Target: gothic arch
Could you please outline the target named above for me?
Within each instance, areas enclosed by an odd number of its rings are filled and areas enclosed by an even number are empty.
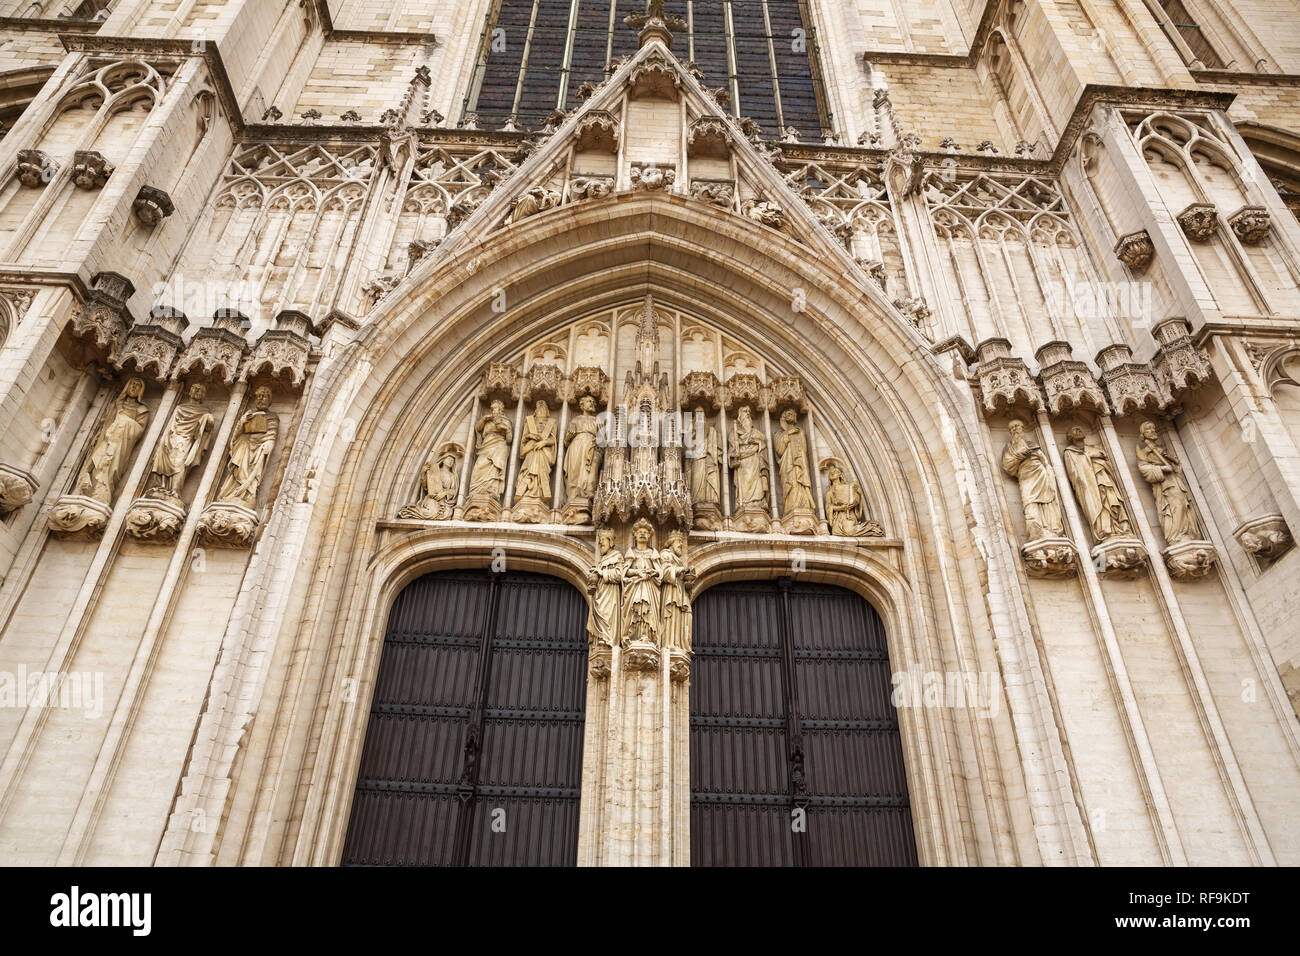
[[[264,768],[278,783],[267,791],[242,783],[231,798],[263,828],[255,834],[220,839],[217,861],[333,862],[342,843],[347,794],[365,723],[344,720],[335,685],[363,674],[383,633],[382,617],[401,584],[435,567],[486,565],[494,540],[522,570],[541,569],[574,582],[590,555],[590,543],[524,529],[409,530],[386,528],[432,440],[420,423],[446,419],[490,361],[528,346],[597,307],[646,290],[669,302],[689,300],[740,342],[759,342],[778,353],[845,419],[859,424],[853,459],[875,456],[897,541],[886,548],[888,559],[845,544],[756,537],[701,548],[707,576],[725,575],[730,565],[778,562],[785,549],[804,546],[816,571],[864,593],[885,616],[903,661],[938,671],[947,664],[1033,674],[1038,666],[1022,601],[998,637],[988,609],[966,607],[951,577],[995,575],[1018,602],[1019,565],[1009,547],[979,548],[986,563],[977,569],[975,537],[997,523],[979,502],[995,500],[986,454],[960,407],[951,374],[870,282],[863,287],[797,240],[698,203],[632,194],[537,215],[421,268],[385,301],[349,343],[330,335],[283,484],[286,491],[263,536],[263,549],[292,534],[290,512],[299,511],[296,557],[255,554],[249,575],[270,575],[273,564],[298,563],[307,571],[293,584],[288,606],[314,608],[309,621],[285,615],[279,646],[301,649],[288,678],[302,691],[262,739]],[[1029,800],[1046,779],[1024,766],[995,798],[986,786],[1001,755],[1029,747],[1064,760],[1045,702],[1030,699],[1009,681],[1006,720],[981,728],[926,713],[912,726],[919,844],[925,862],[990,860],[1026,862],[1048,852],[1072,857],[1081,852],[1080,826],[1040,801],[1035,810],[1051,835],[1017,843],[1000,801],[1017,792]],[[297,763],[287,738],[307,726],[320,745]],[[216,734],[241,739],[238,720],[224,715]],[[988,819],[972,823],[960,808],[978,802]],[[952,758],[946,773],[928,756],[941,751]],[[291,820],[283,832],[270,833],[272,817]],[[504,313],[491,310],[500,289],[507,293]],[[803,290],[807,308],[791,310],[796,289]],[[256,665],[232,661],[233,674]],[[974,530],[955,540],[949,528]]]

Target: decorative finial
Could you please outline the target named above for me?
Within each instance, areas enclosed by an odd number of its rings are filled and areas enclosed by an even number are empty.
[[[643,47],[653,39],[658,39],[671,49],[672,45],[672,33],[685,30],[687,26],[686,22],[682,17],[675,15],[665,15],[663,8],[663,0],[648,0],[645,14],[632,14],[626,17],[624,21],[628,26],[640,29],[639,46]]]

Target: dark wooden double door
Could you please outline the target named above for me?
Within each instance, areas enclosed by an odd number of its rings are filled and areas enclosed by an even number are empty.
[[[587,665],[585,629],[586,603],[581,593],[558,579],[525,573],[451,572],[423,576],[403,590],[392,608],[380,663],[342,861],[344,865],[573,865],[576,861]]]
[[[840,588],[784,580],[719,585],[703,593],[695,601],[691,690],[691,861],[696,866],[727,865],[816,866],[861,865],[905,866],[917,863],[897,714],[891,700],[891,673],[883,626],[874,609],[858,595]]]

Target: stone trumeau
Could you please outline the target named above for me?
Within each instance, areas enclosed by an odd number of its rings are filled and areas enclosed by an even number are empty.
[[[0,533],[0,862],[33,865],[1300,865],[1300,60],[1295,4],[1017,0],[650,2],[550,0],[60,3],[11,1],[0,13]]]

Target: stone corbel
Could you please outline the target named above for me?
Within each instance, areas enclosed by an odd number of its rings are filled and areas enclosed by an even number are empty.
[[[1252,245],[1263,242],[1270,233],[1271,219],[1265,207],[1259,206],[1245,205],[1228,217],[1227,222],[1237,237],[1243,244]]]
[[[122,346],[112,363],[120,372],[133,368],[137,373],[159,382],[166,380],[178,355],[184,347],[182,336],[189,323],[185,314],[171,307],[162,306],[152,309],[148,322],[134,325],[127,334]]]
[[[592,110],[579,121],[575,132],[577,149],[583,151],[598,151],[612,153],[618,153],[618,124],[613,114],[605,110]]]
[[[297,311],[287,310],[276,316],[275,327],[264,332],[254,347],[252,356],[245,369],[244,377],[251,380],[255,376],[265,371],[273,378],[285,380],[296,389],[305,382],[307,365],[311,351],[309,336],[314,332],[312,321],[306,314]]]
[[[1077,573],[1076,551],[1073,544],[1068,538],[1038,538],[1023,546],[1021,552],[1025,561],[1027,573],[1032,577],[1053,578],[1069,577]]]
[[[533,363],[526,374],[520,379],[518,397],[526,402],[545,401],[552,407],[559,406],[566,392],[566,380],[561,368],[551,363]]]
[[[692,179],[690,183],[689,194],[691,198],[702,201],[730,210],[734,206],[735,192],[735,182],[731,180]]]
[[[53,179],[58,170],[58,164],[43,151],[34,149],[23,149],[18,152],[17,159],[17,175],[21,183],[26,187],[39,188],[44,186]]]
[[[582,397],[591,396],[600,408],[607,406],[609,401],[610,379],[603,369],[595,366],[581,366],[574,369],[569,378],[565,394],[566,401],[571,405],[577,405]]]
[[[194,377],[221,382],[227,386],[232,385],[239,373],[241,364],[250,349],[243,333],[247,320],[242,314],[232,310],[218,310],[213,316],[213,324],[198,330],[182,353],[173,371],[173,378]]]
[[[712,371],[691,371],[681,380],[679,390],[680,406],[686,410],[691,410],[700,406],[710,412],[716,412],[721,406],[721,384]]]
[[[669,165],[649,164],[633,164],[630,170],[630,183],[634,191],[667,191],[673,186],[676,180],[676,169]]]
[[[71,175],[74,185],[85,190],[102,188],[115,169],[102,154],[96,151],[75,151]]]
[[[732,374],[727,380],[723,390],[723,403],[727,411],[733,412],[742,406],[748,406],[755,411],[763,411],[767,406],[767,394],[762,382],[755,373],[738,372]]]
[[[1195,242],[1206,242],[1214,236],[1218,227],[1218,218],[1214,204],[1210,203],[1192,203],[1179,213],[1176,218],[1180,226],[1189,239]]]
[[[153,227],[169,216],[174,212],[174,206],[170,197],[165,191],[148,185],[142,185],[132,205],[134,216],[143,225],[147,227]]]
[[[1114,248],[1114,253],[1120,261],[1135,271],[1143,272],[1154,258],[1154,246],[1147,230],[1141,230],[1120,237]]]
[[[1109,577],[1124,579],[1131,579],[1140,575],[1148,560],[1148,554],[1145,547],[1139,540],[1131,538],[1110,538],[1097,544],[1092,550],[1091,555],[1098,572]]]
[[[1055,341],[1041,346],[1035,354],[1040,367],[1040,376],[1046,398],[1047,408],[1055,416],[1071,410],[1087,408],[1100,412],[1109,411],[1105,395],[1086,363],[1072,359],[1072,348],[1067,342]]]
[[[1177,398],[1180,392],[1205,384],[1212,377],[1212,369],[1208,359],[1195,345],[1191,339],[1189,323],[1183,317],[1170,317],[1153,326],[1152,335],[1159,344],[1159,351],[1152,363],[1157,379],[1170,400]]]
[[[1034,410],[1043,406],[1041,390],[1022,359],[1011,357],[1011,343],[1006,338],[991,338],[983,341],[975,348],[978,364],[975,371],[986,411],[991,413],[1019,406]]]
[[[1173,578],[1180,581],[1191,581],[1203,578],[1211,572],[1217,561],[1217,553],[1211,542],[1194,540],[1167,547],[1163,553],[1167,569]]]
[[[569,201],[574,202],[586,200],[603,198],[610,195],[614,192],[615,182],[614,177],[609,175],[577,174],[570,179],[569,186]]]
[[[501,363],[491,363],[484,371],[479,386],[478,395],[482,402],[489,403],[494,400],[499,400],[508,405],[515,404],[521,391],[521,374],[515,366]]]
[[[703,158],[707,157],[725,159],[729,156],[731,136],[726,120],[717,116],[701,116],[692,122],[689,128],[687,142],[688,157],[693,158]]]
[[[125,303],[134,294],[134,287],[128,279],[115,273],[100,273],[93,279],[93,286],[84,304],[74,309],[66,331],[73,338],[79,340],[87,354],[80,357],[106,366],[112,363],[126,338],[131,322]]]
[[[1252,518],[1238,526],[1233,533],[1234,537],[1248,553],[1261,560],[1271,562],[1282,556],[1293,544],[1293,538],[1282,514],[1274,513]]]
[[[1096,358],[1097,365],[1102,369],[1102,379],[1115,416],[1122,417],[1133,414],[1148,414],[1156,412],[1163,408],[1166,402],[1154,375],[1149,365],[1133,362],[1131,349],[1127,345],[1115,344],[1100,350]]]
[[[6,516],[31,502],[33,496],[38,486],[37,480],[29,472],[0,462],[0,516]]]

